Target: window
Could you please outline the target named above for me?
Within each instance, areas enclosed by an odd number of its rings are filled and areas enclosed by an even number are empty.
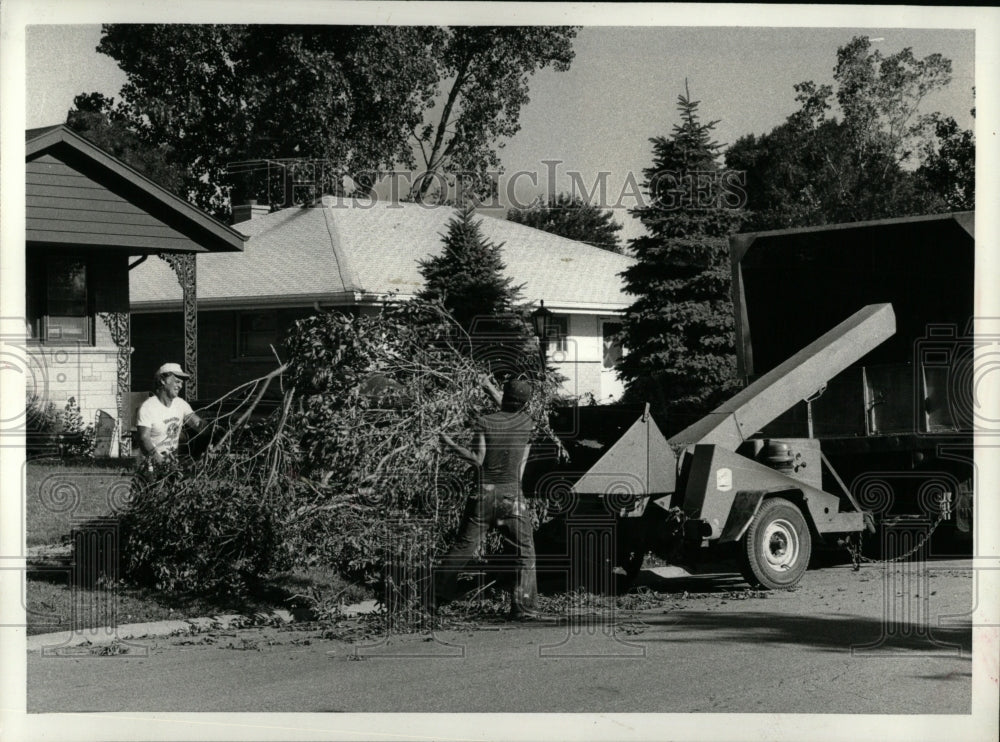
[[[569,317],[565,315],[552,315],[546,322],[546,332],[548,339],[548,349],[554,351],[567,351],[567,344]]]
[[[612,322],[604,321],[602,324],[603,368],[612,370],[623,355],[623,347],[618,337],[619,333],[623,330],[621,322]]]
[[[29,326],[33,338],[55,343],[89,343],[91,339],[91,316],[88,291],[87,263],[78,257],[51,255],[39,260],[30,260],[27,265],[27,306],[29,314]]]
[[[276,311],[261,311],[259,312],[242,312],[237,315],[237,356],[241,358],[273,358],[271,346],[276,346],[278,342],[278,323]]]

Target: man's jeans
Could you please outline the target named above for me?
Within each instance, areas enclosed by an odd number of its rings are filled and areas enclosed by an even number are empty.
[[[534,611],[537,599],[537,588],[532,525],[528,507],[517,485],[496,485],[484,484],[480,493],[468,499],[459,534],[451,549],[442,561],[442,570],[437,571],[435,595],[438,603],[453,599],[458,573],[470,563],[476,550],[490,527],[498,525],[506,542],[515,549],[516,578],[512,596],[512,616]]]

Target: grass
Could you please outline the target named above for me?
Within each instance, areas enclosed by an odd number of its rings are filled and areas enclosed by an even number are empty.
[[[28,635],[66,630],[218,615],[268,613],[277,608],[287,609],[302,617],[307,615],[307,601],[292,598],[296,591],[285,588],[281,575],[269,581],[258,595],[228,600],[210,596],[164,592],[148,589],[119,586],[115,589],[86,589],[70,586],[69,572],[46,571],[44,575],[33,574],[29,570],[26,599],[27,631]],[[313,584],[307,577],[295,576],[297,582]]]
[[[28,546],[55,544],[70,533],[74,522],[112,514],[127,502],[131,460],[107,460],[66,464],[55,460],[28,461],[25,481],[26,542]]]
[[[255,595],[241,599],[157,591],[118,585],[111,589],[87,589],[71,585],[71,570],[67,561],[55,559],[43,564],[28,564],[25,601],[28,635],[71,629],[175,619],[234,613],[250,614],[284,608],[300,614],[306,613],[312,602],[307,596],[320,596],[327,601],[335,597],[346,605],[372,596],[361,587],[347,583],[332,569],[313,567],[268,576]],[[29,461],[26,473],[26,542],[29,547],[64,543],[68,539],[74,524],[94,518],[112,515],[127,502],[131,472],[121,460],[64,463],[55,460]]]

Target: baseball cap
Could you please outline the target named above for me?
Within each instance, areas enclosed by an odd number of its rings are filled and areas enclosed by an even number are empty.
[[[156,375],[161,376],[168,374],[172,374],[181,379],[189,379],[190,375],[184,371],[180,365],[176,363],[165,363],[157,370]]]
[[[530,401],[532,392],[532,387],[529,382],[522,380],[508,380],[504,387],[503,394],[503,398],[501,406],[506,409],[514,409],[522,407]]]

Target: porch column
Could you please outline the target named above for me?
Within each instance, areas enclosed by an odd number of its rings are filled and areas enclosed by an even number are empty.
[[[108,329],[113,341],[117,348],[116,362],[117,382],[116,393],[118,444],[118,456],[128,456],[131,444],[127,440],[130,432],[124,428],[129,415],[128,404],[128,394],[131,390],[130,373],[130,359],[133,349],[131,345],[131,312],[103,312],[98,315]]]
[[[187,390],[185,395],[189,400],[198,398],[197,375],[197,307],[196,284],[196,257],[195,253],[173,254],[162,253],[158,256],[168,263],[175,272],[183,292],[184,350],[184,367],[190,377],[186,384]]]

